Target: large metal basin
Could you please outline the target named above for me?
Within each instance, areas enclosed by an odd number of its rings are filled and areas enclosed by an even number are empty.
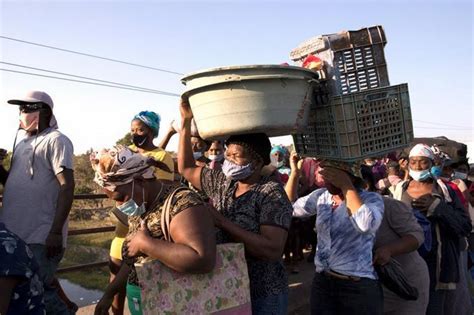
[[[200,136],[205,139],[213,139],[224,138],[233,134],[241,134],[259,132],[263,132],[270,136],[288,135],[300,131],[307,125],[313,86],[317,81],[317,73],[301,67],[274,65],[251,65],[249,66],[236,66],[211,69],[187,75],[181,79],[188,89],[184,94],[188,96]]]

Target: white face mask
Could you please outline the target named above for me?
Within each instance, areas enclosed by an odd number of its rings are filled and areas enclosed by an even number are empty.
[[[430,169],[423,170],[421,171],[417,171],[410,169],[409,170],[409,174],[412,179],[419,182],[423,182],[428,180],[428,179],[432,178],[432,173],[431,175]]]
[[[220,161],[224,159],[224,154],[220,153],[222,154],[214,155],[209,155],[208,158],[212,161]]]
[[[284,166],[284,161],[278,161],[280,162],[277,162],[273,165],[277,168],[280,168]]]
[[[39,119],[40,114],[39,110],[34,112],[28,113],[21,112],[20,115],[20,128],[28,132],[38,129]]]
[[[271,159],[271,165],[277,168],[279,168],[283,166],[284,166],[284,160],[280,161],[278,161],[278,159],[274,156],[272,154]]]

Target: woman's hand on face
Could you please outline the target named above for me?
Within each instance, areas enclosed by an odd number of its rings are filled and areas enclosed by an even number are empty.
[[[189,99],[185,96],[182,96],[181,99],[180,105],[180,109],[181,117],[184,119],[191,119],[193,118],[193,114],[189,103]]]
[[[324,167],[319,173],[323,178],[324,182],[329,183],[338,188],[342,190],[343,189],[353,187],[351,179],[348,173],[346,173],[346,172],[333,167]]]
[[[402,159],[400,159],[399,162],[400,169],[404,171],[408,171],[408,160],[404,158]]]
[[[144,246],[150,238],[151,238],[148,230],[143,220],[139,229],[134,235],[131,235],[126,238],[127,254],[130,257],[135,257],[140,255],[143,254],[143,250]]]

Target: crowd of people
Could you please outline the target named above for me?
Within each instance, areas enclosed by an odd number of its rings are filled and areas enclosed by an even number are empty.
[[[141,288],[135,265],[151,257],[181,274],[208,274],[215,268],[217,244],[243,243],[248,270],[252,314],[288,314],[288,272],[299,273],[298,265],[305,255],[315,266],[310,295],[298,297],[309,301],[311,314],[473,314],[474,242],[472,224],[474,217],[474,189],[467,159],[450,156],[438,147],[417,143],[409,151],[368,158],[357,163],[302,157],[282,146],[272,146],[268,137],[262,133],[234,135],[220,141],[207,141],[200,138],[193,122],[193,114],[187,100],[182,98],[180,105],[181,120],[173,122],[157,147],[154,142],[160,132],[160,116],[152,111],[141,111],[131,119],[130,130],[133,142],[126,146],[113,146],[96,151],[91,156],[91,166],[95,173],[94,182],[116,204],[112,212],[118,220],[110,251],[110,282],[95,309],[95,314],[123,314],[126,300],[131,314],[142,314]],[[16,139],[9,169],[0,167],[0,182],[5,187],[0,213],[0,314],[74,314],[78,309],[65,295],[54,275],[65,251],[69,215],[74,195],[73,143],[58,130],[51,97],[46,92],[32,91],[22,98],[7,102],[19,106],[21,136]],[[165,149],[175,133],[180,139],[176,158]],[[169,229],[163,230],[164,211],[169,212]],[[0,150],[0,162],[6,157],[6,150]]]

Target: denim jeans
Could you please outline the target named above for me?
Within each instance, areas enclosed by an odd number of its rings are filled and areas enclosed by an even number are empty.
[[[288,292],[286,291],[276,295],[272,295],[265,297],[254,299],[252,299],[252,315],[286,315],[288,311]]]
[[[383,293],[381,285],[378,281],[366,278],[362,278],[358,281],[338,279],[321,273],[316,273],[313,280],[311,292],[311,315],[328,315],[339,314],[343,315],[347,314],[354,315],[358,314],[363,315],[377,315],[383,313]]]
[[[64,253],[64,249],[60,254],[49,259],[46,255],[46,246],[41,244],[27,244],[33,253],[36,260],[37,260],[39,267],[39,276],[44,288],[44,301],[46,310],[46,314],[58,315],[66,315],[73,314],[71,310],[69,310],[66,304],[61,299],[58,294],[57,288],[52,284],[58,265],[62,258]]]

